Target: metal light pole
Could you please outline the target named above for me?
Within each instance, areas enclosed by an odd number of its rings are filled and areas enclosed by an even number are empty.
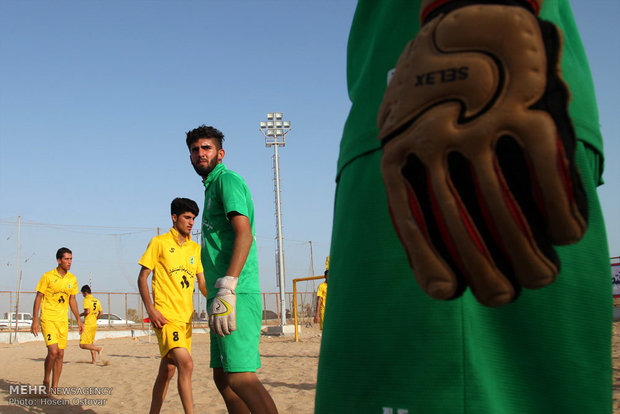
[[[284,147],[286,134],[290,131],[290,122],[282,120],[282,113],[275,112],[273,113],[267,113],[267,121],[260,121],[260,132],[264,135],[266,148],[272,146],[274,149],[273,159],[274,163],[275,198],[277,239],[276,263],[277,283],[280,289],[280,295],[281,325],[283,328],[286,324],[285,278],[284,263],[282,225],[281,211],[279,161],[278,148],[280,146]]]

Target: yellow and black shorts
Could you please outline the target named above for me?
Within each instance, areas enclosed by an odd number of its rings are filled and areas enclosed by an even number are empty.
[[[96,323],[92,325],[84,325],[83,327],[83,331],[80,338],[80,344],[92,344],[94,341],[97,328],[97,327]]]
[[[192,328],[191,323],[173,322],[169,321],[160,329],[154,328],[158,341],[160,352],[162,358],[166,357],[170,350],[176,348],[186,348],[191,353],[191,348]]]
[[[53,320],[41,320],[40,323],[45,342],[47,346],[54,344],[58,344],[58,349],[65,349],[67,344],[68,330],[68,320],[57,321]]]

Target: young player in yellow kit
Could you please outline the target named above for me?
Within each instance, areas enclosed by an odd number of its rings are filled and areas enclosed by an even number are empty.
[[[36,337],[42,331],[48,352],[44,365],[44,375],[43,384],[48,392],[51,384],[52,389],[57,388],[61,374],[65,349],[67,344],[68,328],[68,310],[69,306],[77,321],[81,335],[83,327],[80,317],[75,296],[78,292],[76,276],[69,272],[72,262],[72,251],[64,246],[58,250],[56,254],[58,266],[42,276],[36,287],[37,293],[33,307],[33,320],[31,331]],[[50,373],[53,379],[50,385]],[[39,311],[41,312],[39,323]]]
[[[90,287],[85,285],[81,288],[81,292],[84,297],[83,306],[84,312],[79,315],[84,317],[84,328],[80,340],[79,347],[90,351],[92,358],[92,364],[96,364],[96,356],[98,355],[100,363],[101,361],[103,347],[98,347],[94,345],[94,341],[97,328],[97,320],[100,316],[102,312],[100,301],[92,296]]]
[[[139,262],[142,267],[138,277],[138,286],[151,322],[155,329],[162,359],[152,393],[150,413],[158,413],[163,403],[170,380],[178,367],[178,390],[185,413],[193,413],[193,399],[191,385],[191,377],[193,369],[193,363],[191,355],[191,341],[192,333],[191,318],[194,310],[192,297],[196,278],[201,293],[206,296],[206,288],[200,256],[200,245],[192,241],[190,233],[199,209],[194,201],[184,198],[177,198],[172,201],[171,210],[173,226],[168,233],[153,238]],[[153,302],[150,297],[147,280],[152,271],[152,284]]]
[[[316,312],[314,320],[314,323],[320,323],[320,328],[322,331],[323,327],[325,309],[327,292],[328,282],[328,270],[325,270],[324,275],[325,281],[320,284],[317,290],[317,303]]]

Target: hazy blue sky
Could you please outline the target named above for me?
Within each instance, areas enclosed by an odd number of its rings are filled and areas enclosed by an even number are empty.
[[[129,248],[126,241],[115,246],[117,256],[99,253],[90,230],[80,226],[105,226],[168,229],[170,202],[176,196],[191,197],[202,206],[203,188],[189,161],[183,137],[186,131],[206,122],[225,132],[226,165],[246,178],[255,202],[263,290],[275,292],[273,240],[275,236],[272,151],[266,147],[257,126],[269,111],[281,111],[292,124],[285,148],[280,151],[284,231],[285,238],[299,250],[309,249],[304,242],[313,240],[316,273],[321,273],[331,236],[335,169],[340,137],[349,106],[345,75],[346,41],[356,2],[347,0],[279,1],[22,1],[0,1],[0,219],[6,221],[21,216],[25,222],[76,225],[87,241],[74,243],[74,273],[84,280],[89,272],[107,273],[97,286],[106,290],[134,291],[138,259],[153,233],[136,231]],[[611,256],[620,256],[620,157],[618,89],[620,3],[616,0],[574,1],[573,5],[593,71],[607,151],[606,182],[600,193],[608,222]],[[23,249],[24,289],[32,290],[42,272],[53,268],[55,248],[64,243],[50,226],[30,226],[34,240],[23,240]],[[14,229],[3,224],[1,237],[0,289],[15,289]],[[307,264],[296,268],[297,253],[287,256],[287,278],[308,276]],[[104,272],[107,260],[124,261],[122,274]],[[33,247],[48,237],[54,252]],[[63,226],[57,234],[68,234]],[[107,240],[101,235],[99,247]]]

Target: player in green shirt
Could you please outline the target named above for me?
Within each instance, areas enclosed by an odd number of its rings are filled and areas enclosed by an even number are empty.
[[[383,154],[377,119],[386,88],[403,48],[419,33],[422,1],[388,1],[359,0],[348,44],[348,85],[352,105],[342,138],[338,166],[327,311],[321,346],[315,409],[316,413],[451,414],[459,413],[486,414],[611,413],[612,368],[611,363],[611,285],[609,279],[609,258],[604,223],[595,188],[601,183],[603,157],[596,102],[589,68],[568,0],[545,0],[539,16],[558,25],[563,34],[562,75],[570,87],[572,98],[569,109],[577,139],[575,157],[588,200],[589,214],[587,231],[579,243],[554,248],[563,267],[556,281],[541,289],[523,289],[514,302],[497,307],[482,306],[469,288],[461,290],[462,295],[448,301],[434,299],[422,289],[410,267],[407,253],[392,224],[381,166]],[[448,65],[444,71],[428,71],[420,76],[420,84],[455,80]],[[475,2],[437,1],[429,7],[446,6],[430,19],[443,13],[460,18],[462,9],[450,9]],[[541,1],[487,1],[501,6],[508,4],[530,10]],[[517,35],[496,38],[509,45],[516,42]],[[474,24],[480,31],[489,30],[487,24]],[[422,93],[411,84],[411,96]],[[487,6],[476,5],[478,11]]]
[[[211,329],[211,365],[215,383],[231,413],[246,412],[277,413],[275,403],[256,375],[256,371],[260,366],[259,344],[262,315],[262,304],[259,286],[258,264],[254,231],[254,206],[249,189],[240,175],[227,169],[222,161],[226,153],[222,146],[223,134],[215,128],[203,125],[186,133],[186,143],[190,152],[190,159],[197,173],[202,177],[205,188],[205,202],[203,210],[202,235],[204,242],[202,261],[207,282],[209,321]]]

